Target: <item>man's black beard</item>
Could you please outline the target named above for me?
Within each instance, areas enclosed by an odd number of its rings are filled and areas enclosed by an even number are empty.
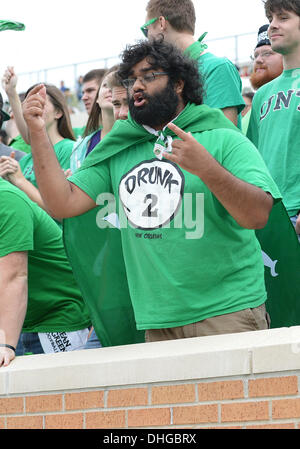
[[[147,103],[140,107],[135,107],[133,96],[129,100],[129,110],[132,118],[139,124],[148,126],[152,128],[165,125],[175,118],[179,101],[178,96],[174,90],[172,83],[168,82],[167,86],[163,90],[150,96],[144,93],[143,96],[147,101]]]

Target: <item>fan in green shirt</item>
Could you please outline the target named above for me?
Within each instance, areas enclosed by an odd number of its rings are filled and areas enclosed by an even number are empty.
[[[204,33],[198,40],[194,39],[196,18],[194,6],[192,0],[163,0],[159,1],[151,0],[147,2],[146,13],[146,23],[141,28],[145,36],[151,40],[163,37],[164,41],[175,45],[188,56],[197,62],[199,71],[203,80],[205,89],[203,101],[208,106],[221,109],[230,120],[241,129],[241,112],[245,105],[242,95],[242,82],[238,71],[235,65],[226,58],[220,58],[207,51],[207,45],[202,42],[207,33]]]
[[[74,280],[72,271],[66,257],[62,239],[62,232],[49,215],[29,199],[24,193],[8,182],[0,178],[0,282],[1,286],[0,317],[1,338],[5,337],[5,340],[0,342],[15,347],[19,341],[18,347],[22,348],[22,339],[28,335],[32,338],[38,335],[43,349],[36,352],[52,352],[47,349],[47,338],[51,336],[57,340],[60,336],[62,341],[70,343],[74,336],[83,338],[87,336],[91,322],[78,288]],[[80,347],[69,344],[59,348],[62,350],[80,349]],[[1,346],[0,361],[0,367],[2,363],[3,349]],[[86,343],[83,339],[82,346]],[[17,351],[17,355],[22,354]]]
[[[285,70],[279,77],[263,86],[255,94],[252,106],[251,116],[248,128],[247,136],[254,144],[258,149],[265,161],[282,194],[284,203],[290,217],[296,215],[300,209],[300,154],[299,150],[300,144],[300,137],[297,131],[296,123],[298,119],[299,109],[299,98],[297,95],[297,89],[293,88],[295,69]]]
[[[257,147],[265,161],[282,194],[284,204],[300,240],[300,157],[299,146],[300,140],[298,132],[299,112],[299,99],[300,45],[300,10],[290,2],[280,5],[274,5],[272,0],[268,0],[265,4],[265,11],[270,23],[268,33],[271,44],[272,50],[282,55],[283,71],[281,75],[259,88],[254,98],[253,105],[247,136]]]
[[[37,97],[45,94],[43,86],[39,86],[31,93],[24,115],[35,139],[32,143],[32,151],[40,154],[37,163],[44,168],[40,175],[43,197],[48,207],[60,217],[72,217],[83,213],[107,201],[107,212],[115,199],[127,277],[137,328],[143,330],[170,329],[262,306],[266,300],[263,263],[260,248],[254,230],[265,226],[274,202],[280,200],[280,194],[257,150],[221,111],[203,105],[198,70],[194,62],[169,43],[144,41],[126,49],[123,54],[119,74],[128,90],[130,115],[128,120],[117,121],[112,130],[84,161],[81,168],[67,181],[56,169],[56,182],[51,184],[49,175],[54,169],[53,152],[45,140],[44,123],[35,119],[33,106]],[[102,211],[97,218],[97,226],[103,226],[103,218]],[[249,321],[247,330],[262,328]],[[231,332],[232,328],[222,328],[221,333]],[[233,331],[238,332],[246,329],[241,326]],[[83,253],[82,265],[87,262]],[[264,314],[264,327],[268,323]],[[101,251],[102,261],[106,253]],[[47,154],[48,165],[44,163]]]

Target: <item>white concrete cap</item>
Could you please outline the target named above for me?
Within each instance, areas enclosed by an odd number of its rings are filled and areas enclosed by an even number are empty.
[[[52,354],[36,355],[18,357],[6,368],[0,368],[0,395],[58,391],[77,389],[99,388],[110,386],[132,385],[159,382],[184,381],[198,379],[205,379],[267,372],[282,371],[300,368],[300,327],[294,327],[253,332],[159,342]]]

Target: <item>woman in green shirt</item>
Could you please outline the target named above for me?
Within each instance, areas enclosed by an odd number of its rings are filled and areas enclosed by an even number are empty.
[[[46,125],[48,137],[54,148],[59,164],[64,171],[70,168],[70,157],[74,146],[75,138],[72,129],[70,117],[66,101],[62,92],[56,87],[52,85],[46,85]],[[30,153],[23,158],[19,163],[10,157],[2,157],[0,160],[0,175],[22,190],[35,202],[41,207],[45,208],[37,186],[34,170],[32,154]],[[9,98],[17,125],[23,138],[26,143],[30,144],[30,135],[22,113],[22,106],[18,96],[13,97],[13,87],[11,87]],[[14,72],[12,72],[10,79],[7,73],[6,84],[14,86]],[[28,94],[34,86],[33,86],[25,93],[25,101]],[[10,91],[7,86],[6,92]]]

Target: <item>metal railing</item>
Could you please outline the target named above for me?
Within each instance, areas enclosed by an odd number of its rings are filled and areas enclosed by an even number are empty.
[[[109,68],[119,62],[119,57],[115,56],[101,58],[54,67],[50,67],[35,71],[20,73],[18,75],[19,80],[18,85],[18,91],[20,92],[28,89],[28,87],[36,83],[43,82],[47,82],[59,86],[61,81],[65,81],[65,86],[70,88],[71,91],[74,91],[76,86],[76,80],[82,75],[95,68]],[[251,63],[250,59],[250,55],[253,51],[257,35],[257,32],[251,32],[242,34],[226,36],[204,40],[208,45],[208,50],[218,56],[226,57],[240,67]]]

